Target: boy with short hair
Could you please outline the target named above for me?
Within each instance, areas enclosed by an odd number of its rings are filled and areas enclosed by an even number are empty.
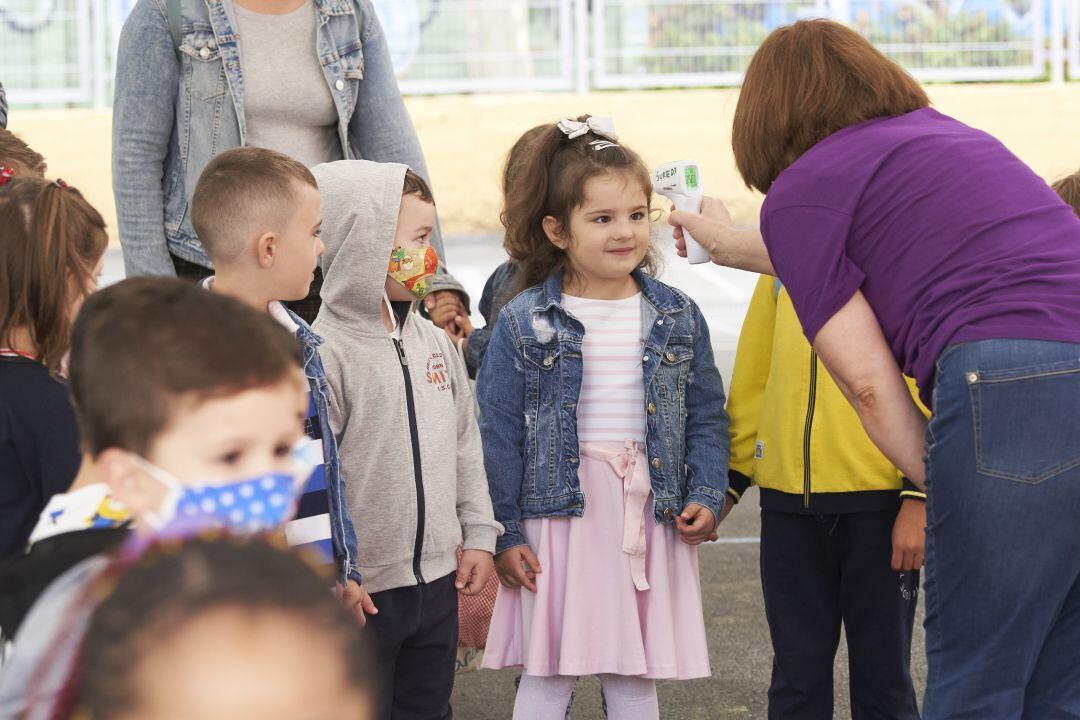
[[[493,569],[492,555],[501,527],[494,519],[483,462],[480,438],[467,373],[448,336],[411,310],[427,293],[438,261],[427,240],[435,223],[435,207],[427,184],[403,165],[341,160],[315,167],[324,208],[323,305],[315,326],[326,338],[323,356],[333,394],[330,419],[341,448],[347,501],[360,533],[360,567],[378,615],[371,618],[382,676],[379,718],[450,718],[457,642],[457,593],[479,593]]]
[[[235,297],[254,309],[267,313],[293,334],[302,348],[310,396],[306,430],[311,448],[322,460],[309,481],[296,518],[285,527],[289,545],[317,548],[327,562],[334,562],[349,607],[366,602],[360,591],[361,577],[357,566],[355,533],[345,501],[336,440],[329,426],[329,390],[318,350],[324,341],[300,318],[281,303],[306,298],[323,248],[319,235],[321,223],[320,197],[315,179],[304,165],[276,151],[244,146],[220,153],[206,166],[195,189],[191,205],[193,225],[215,266],[216,275],[204,281],[204,287]]]
[[[295,507],[296,489],[309,468],[298,467],[292,449],[303,436],[306,394],[299,347],[278,323],[230,298],[208,293],[180,280],[137,278],[124,281],[88,297],[74,326],[70,364],[71,390],[85,450],[93,460],[101,487],[87,485],[67,494],[89,493],[101,498],[102,516],[112,515],[108,505],[119,505],[132,515],[134,532],[144,535],[213,526],[240,532],[279,526]],[[106,554],[89,557],[58,577],[35,602],[14,639],[14,653],[0,675],[0,717],[18,717],[28,707],[47,710],[65,682],[90,609],[84,601],[84,591],[109,562]],[[66,529],[90,543],[101,530],[91,519],[82,529],[75,522]],[[51,504],[41,520],[47,524],[62,506]],[[280,496],[276,505],[263,480]]]

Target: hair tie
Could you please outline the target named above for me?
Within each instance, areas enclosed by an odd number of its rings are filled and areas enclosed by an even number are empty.
[[[5,166],[0,166],[0,187],[6,184],[14,177],[15,173],[15,169]]]
[[[590,132],[604,139],[590,143],[597,151],[616,146],[618,138],[613,119],[609,117],[603,117],[593,116],[584,122],[563,118],[557,123],[557,127],[566,135],[569,140],[573,140]]]
[[[58,177],[53,183],[58,189],[65,189],[69,188],[68,183]]]

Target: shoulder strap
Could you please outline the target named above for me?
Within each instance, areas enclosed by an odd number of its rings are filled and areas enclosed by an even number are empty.
[[[166,0],[167,14],[167,23],[171,35],[174,52],[179,56],[180,53],[182,14],[181,0]]]

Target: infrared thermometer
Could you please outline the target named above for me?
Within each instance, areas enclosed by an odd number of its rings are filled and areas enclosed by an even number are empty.
[[[654,189],[656,193],[670,199],[679,211],[700,212],[702,195],[703,194],[699,167],[695,161],[678,161],[661,165],[654,171]],[[691,264],[698,264],[710,262],[709,254],[692,236],[684,226],[682,230],[685,239],[688,259]]]

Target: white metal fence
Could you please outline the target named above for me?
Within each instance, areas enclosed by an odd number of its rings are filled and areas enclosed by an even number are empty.
[[[805,17],[828,17],[853,26],[922,81],[952,81],[1037,79],[1047,75],[1045,2],[1060,2],[1053,0],[594,0],[594,49],[596,83],[600,88],[737,84],[757,45],[775,28]]]
[[[373,0],[385,30],[403,91],[412,94],[737,85],[756,47],[771,30],[801,18],[826,16],[852,25],[923,81],[1050,79],[1080,78],[1080,0]],[[23,105],[107,105],[110,100],[116,43],[124,18],[136,0],[0,0],[0,77],[13,103]]]
[[[1068,26],[1068,74],[1071,79],[1080,79],[1080,0],[1071,0],[1069,9]]]

